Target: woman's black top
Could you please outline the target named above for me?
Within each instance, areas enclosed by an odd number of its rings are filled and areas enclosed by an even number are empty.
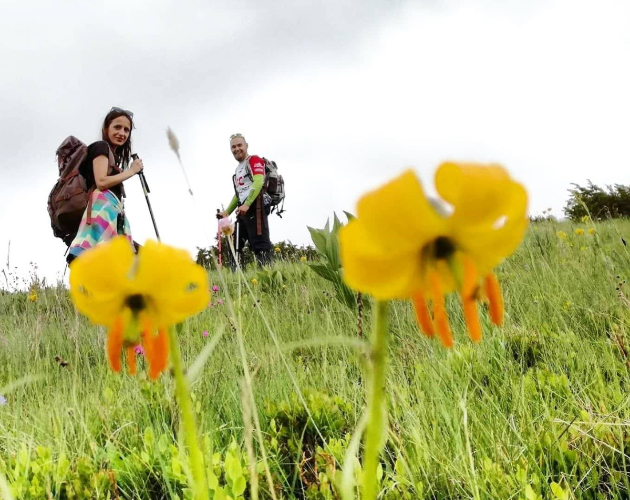
[[[98,141],[89,145],[87,149],[87,156],[79,169],[80,173],[85,177],[88,189],[95,186],[95,182],[93,166],[93,160],[99,156],[103,156],[107,157],[109,163],[109,145],[104,141]],[[121,183],[111,187],[108,189],[113,192],[119,199],[122,199],[123,193],[123,184]],[[112,175],[111,174],[108,170],[108,175]]]

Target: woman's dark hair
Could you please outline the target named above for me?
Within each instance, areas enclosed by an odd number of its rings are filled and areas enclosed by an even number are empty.
[[[112,121],[118,117],[123,116],[129,119],[131,127],[127,141],[121,146],[116,149],[112,148],[115,156],[117,165],[123,169],[128,167],[131,158],[132,144],[131,138],[133,127],[134,129],[133,118],[128,113],[122,110],[111,110],[105,117],[102,128],[102,139],[109,144],[109,141],[107,131]]]

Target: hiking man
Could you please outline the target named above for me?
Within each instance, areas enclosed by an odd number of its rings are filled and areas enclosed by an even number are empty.
[[[238,258],[242,263],[241,253],[246,240],[255,256],[257,262],[261,265],[271,264],[272,256],[271,250],[272,246],[269,235],[268,214],[264,201],[265,161],[257,156],[248,154],[248,145],[243,135],[238,133],[230,136],[230,145],[233,156],[239,162],[233,177],[233,182],[235,193],[226,210],[218,213],[217,218],[228,217],[236,208],[236,225],[234,233],[234,243],[238,253]]]

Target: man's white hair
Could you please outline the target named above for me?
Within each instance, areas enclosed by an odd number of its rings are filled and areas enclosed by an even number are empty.
[[[240,133],[235,133],[230,136],[230,141],[236,138],[242,138],[245,143],[247,142],[244,136]]]

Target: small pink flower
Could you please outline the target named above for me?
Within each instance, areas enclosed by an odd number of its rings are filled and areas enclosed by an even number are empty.
[[[219,298],[218,300],[217,298],[217,305],[221,305],[223,304],[223,300]]]
[[[137,345],[134,350],[136,355],[139,355],[144,356],[145,353],[144,349],[142,345]]]
[[[218,285],[213,285],[212,288],[212,292],[219,292],[220,289]]]
[[[218,221],[218,227],[221,234],[225,236],[229,236],[233,234],[234,230],[234,226],[229,218],[225,217]]]
[[[211,302],[208,303],[208,308],[210,308],[214,306],[215,305]]]
[[[204,338],[205,337],[208,337],[209,333],[207,330],[204,330],[202,334]]]

